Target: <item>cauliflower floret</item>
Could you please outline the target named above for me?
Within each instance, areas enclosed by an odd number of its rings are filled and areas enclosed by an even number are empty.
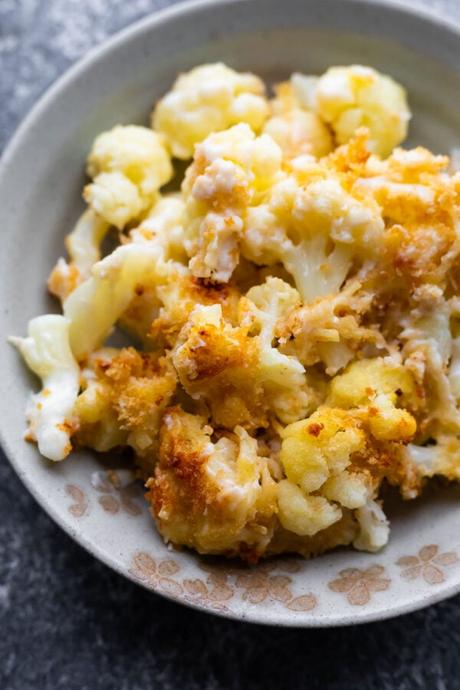
[[[278,279],[272,278],[265,284],[249,291],[240,308],[241,326],[233,327],[222,318],[222,309],[220,303],[209,306],[196,306],[179,336],[173,352],[173,361],[182,384],[189,395],[208,404],[216,423],[226,428],[232,428],[238,424],[248,428],[268,427],[270,412],[285,423],[304,417],[314,405],[314,394],[309,388],[303,367],[294,358],[283,355],[271,344],[272,338],[270,334],[275,325],[278,312],[292,300],[294,305],[298,299],[294,290],[285,284],[280,285],[285,292],[278,295],[272,282]]]
[[[160,420],[164,410],[170,403],[176,388],[176,375],[168,359],[152,353],[140,353],[132,348],[125,348],[119,351],[106,349],[92,354],[84,374],[84,390],[78,397],[75,409],[79,428],[76,439],[81,443],[100,451],[106,451],[115,446],[128,445],[132,447],[140,458],[148,457],[151,463],[156,448]]]
[[[223,553],[240,556],[248,560],[255,560],[263,554],[272,536],[275,523],[276,503],[276,485],[269,473],[266,459],[258,455],[257,441],[251,437],[240,427],[215,442],[211,441],[212,427],[207,426],[204,418],[186,413],[179,408],[169,408],[163,418],[161,429],[159,459],[154,476],[147,482],[148,494],[159,531],[167,542],[195,548],[199,553]]]
[[[395,404],[397,400],[417,410],[419,402],[414,381],[408,369],[389,358],[366,359],[352,363],[344,373],[332,379],[327,403],[331,405],[347,409],[361,407],[365,408],[365,419],[374,438],[383,441],[409,441],[416,432],[416,422],[413,416],[405,409],[396,408]]]
[[[409,288],[415,285],[428,287],[427,283],[443,287],[446,283],[448,272],[456,263],[460,251],[458,213],[458,196],[456,179],[447,174],[448,157],[436,156],[425,149],[419,147],[407,151],[397,148],[387,160],[383,161],[372,155],[361,168],[352,187],[353,193],[374,199],[378,203],[387,226],[383,256],[389,272],[405,282]]]
[[[182,385],[188,394],[195,400],[203,400],[209,405],[213,419],[217,425],[231,429],[238,425],[250,428],[267,427],[267,403],[262,383],[257,376],[259,353],[257,339],[249,337],[245,328],[233,327],[223,321],[221,305],[217,304],[210,306],[196,306],[178,337],[173,353],[173,362]]]
[[[269,114],[269,107],[265,97],[265,88],[263,82],[257,77],[248,73],[239,73],[220,63],[199,66],[179,77],[171,90],[158,103],[153,113],[153,127],[164,135],[175,157],[185,159],[192,158],[195,145],[201,142],[211,133],[227,129],[233,125],[242,122],[247,123],[255,132],[259,132]]]
[[[93,182],[85,187],[84,194],[84,199],[92,209],[109,223],[120,229],[124,227],[128,222],[139,217],[144,209],[144,203],[135,184],[128,179],[125,175],[119,172],[110,172],[97,175]]]
[[[48,290],[63,302],[74,289],[84,280],[90,276],[92,267],[101,257],[100,246],[109,228],[109,224],[91,209],[87,209],[78,220],[73,230],[65,239],[65,243],[70,259],[69,263],[61,257],[52,271],[48,280]]]
[[[275,85],[274,89],[276,97],[270,101],[271,117],[265,124],[263,131],[271,136],[280,146],[286,159],[313,156],[319,159],[331,152],[333,148],[333,141],[330,129],[313,110],[313,106],[307,105],[298,98],[292,84],[294,78],[289,82],[285,82]]]
[[[179,194],[169,194],[160,198],[144,221],[129,233],[129,241],[137,245],[143,245],[148,248],[153,247],[155,252],[161,247],[162,255],[162,260],[178,267],[178,271],[174,281],[168,282],[164,285],[160,285],[156,282],[152,283],[139,281],[135,288],[131,301],[118,322],[121,328],[149,347],[154,344],[151,331],[152,324],[158,317],[164,304],[163,296],[166,301],[170,291],[176,291],[176,298],[178,289],[186,279],[188,258],[184,248],[184,202]],[[180,324],[176,330],[180,329],[187,317],[187,312],[183,314],[185,307],[184,303],[176,305],[181,317]],[[160,295],[160,288],[165,290],[164,294]]]
[[[293,275],[297,286],[305,301],[311,302],[318,297],[337,291],[345,279],[351,267],[353,258],[361,256],[368,260],[375,256],[383,238],[384,224],[377,207],[358,200],[345,191],[338,181],[331,179],[315,181],[297,195],[293,210],[293,216],[300,242],[295,242],[285,255],[283,262],[288,271]],[[332,241],[333,249],[329,251],[328,246]]]
[[[359,450],[364,450],[366,437],[360,426],[360,422],[343,410],[321,407],[307,419],[296,422],[286,427],[282,432],[282,444],[280,454],[280,459],[288,479],[299,486],[306,494],[320,489],[331,473],[337,474],[346,469],[351,462],[350,456]]]
[[[305,495],[298,486],[287,480],[284,480],[278,483],[278,513],[279,519],[284,528],[300,536],[312,536],[341,520],[342,514],[340,507],[331,503],[325,497],[312,495]]]
[[[411,116],[407,101],[405,90],[395,81],[371,68],[357,65],[346,67],[331,67],[317,80],[297,74],[293,76],[292,84],[297,98],[306,108],[311,107],[323,120],[331,125],[338,143],[343,144],[353,137],[358,127],[367,126],[371,134],[369,144],[371,150],[383,156],[388,155],[407,135],[408,123]]]
[[[264,284],[251,288],[241,302],[242,323],[250,326],[251,332],[258,334],[260,350],[259,359],[260,376],[271,407],[279,419],[284,423],[291,423],[306,416],[314,403],[308,386],[304,368],[296,358],[281,353],[273,344],[277,322],[284,315],[300,304],[300,297],[297,291],[279,278],[269,277]]]
[[[48,459],[55,461],[63,460],[70,452],[72,448],[70,438],[75,426],[73,416],[75,402],[78,394],[80,371],[69,345],[69,320],[59,315],[46,315],[30,320],[28,328],[28,336],[24,338],[10,338],[10,342],[16,346],[24,358],[28,366],[42,381],[42,389],[39,393],[31,395],[26,410],[28,429],[26,438],[37,442],[41,454]]]
[[[281,168],[281,151],[276,143],[266,135],[257,137],[247,125],[240,124],[228,130],[211,135],[196,147],[194,162],[187,171],[183,186],[184,196],[187,202],[186,211],[187,222],[186,235],[186,248],[191,257],[190,268],[194,276],[217,282],[228,282],[239,260],[239,244],[243,228],[246,209],[269,187]]]
[[[286,159],[291,159],[301,155],[309,154],[319,158],[328,154],[332,149],[332,138],[328,129],[318,116],[314,113],[295,108],[290,111],[282,114],[272,116],[265,124],[263,132],[269,135],[280,147]]]
[[[434,293],[429,300],[426,289],[421,291],[421,298],[416,308],[412,309],[410,318],[406,319],[405,327],[400,336],[401,340],[406,343],[403,350],[408,367],[417,362],[419,366],[419,375],[420,381],[427,393],[428,419],[434,426],[433,432],[439,427],[447,427],[458,432],[460,428],[460,414],[457,408],[455,395],[451,388],[451,378],[448,372],[448,366],[452,351],[452,338],[450,328],[450,307],[443,297],[441,289],[434,286]]]
[[[385,464],[379,468],[378,456],[369,445],[370,441],[358,416],[336,408],[321,407],[307,419],[288,426],[283,430],[280,457],[287,479],[279,483],[279,517],[283,526],[299,535],[312,535],[341,519],[343,513],[342,509],[354,510],[360,531],[354,535],[356,548],[373,551],[382,547],[388,539],[388,523],[380,508],[373,500],[383,476],[379,473],[385,470]],[[368,465],[362,464],[368,459]]]
[[[359,508],[355,513],[360,529],[359,533],[353,542],[353,546],[357,549],[363,551],[374,552],[378,551],[387,544],[389,537],[389,523],[380,505],[374,500],[369,500],[366,505]]]
[[[125,126],[119,125],[97,137],[88,158],[87,173],[94,181],[85,188],[84,196],[90,206],[109,223],[121,229],[129,222],[136,219],[151,206],[160,187],[169,181],[173,174],[171,162],[161,136],[147,128],[133,125]]]
[[[106,452],[116,447],[127,445],[127,432],[120,427],[115,409],[112,404],[110,387],[106,384],[101,375],[106,368],[110,367],[111,361],[120,354],[118,349],[106,347],[93,353],[89,358],[86,366],[81,373],[81,384],[82,390],[75,403],[74,412],[77,423],[77,430],[75,436],[76,441],[81,445],[90,447],[99,452]]]
[[[356,509],[365,505],[373,489],[372,483],[369,476],[366,472],[352,472],[346,470],[336,475],[330,477],[321,488],[321,494],[325,496],[328,500],[337,502],[349,509]]]
[[[446,477],[450,481],[460,481],[460,439],[450,434],[441,434],[436,438],[434,444],[432,439],[430,445],[420,446],[413,443],[407,445],[404,450],[406,455],[417,468],[423,477],[432,477],[438,475]]]
[[[337,292],[349,273],[354,261],[366,262],[369,268],[376,259],[383,242],[384,224],[378,205],[373,199],[358,199],[351,195],[342,184],[339,177],[335,178],[329,172],[329,180],[325,161],[323,167],[317,166],[315,177],[301,185],[292,177],[283,179],[272,186],[268,200],[248,212],[241,244],[242,256],[256,263],[271,264],[281,262],[293,278],[304,302],[313,302],[316,298]]]
[[[162,303],[157,316],[151,325],[147,336],[159,343],[164,342],[169,347],[173,347],[182,328],[189,318],[192,311],[197,305],[210,306],[217,304],[221,306],[223,318],[229,323],[238,323],[238,307],[241,294],[238,288],[232,284],[214,284],[199,280],[190,275],[178,276],[176,280],[157,286],[156,293]]]
[[[137,288],[144,285],[154,286],[172,280],[186,270],[178,263],[164,261],[161,246],[157,244],[145,245],[138,243],[132,243],[117,248],[109,255],[92,267],[92,277],[85,281],[69,296],[64,305],[64,314],[70,321],[70,339],[72,350],[79,360],[83,359],[100,346],[112,328],[130,304]]]
[[[371,308],[374,293],[363,290],[360,282],[353,279],[339,293],[316,300],[313,304],[301,306],[286,315],[277,325],[276,334],[281,344],[281,350],[287,354],[295,355],[304,366],[311,366],[322,361],[326,366],[326,374],[333,376],[353,359],[358,348],[368,343],[382,349],[386,349],[386,344],[380,332],[375,328],[361,326],[362,320]]]
[[[185,264],[189,262],[184,246],[185,204],[180,194],[172,193],[159,198],[141,224],[130,232],[129,237],[132,242],[160,244],[163,250],[165,260],[172,260]]]

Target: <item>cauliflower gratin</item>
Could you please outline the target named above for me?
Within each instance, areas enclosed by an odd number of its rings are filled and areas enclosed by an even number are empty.
[[[311,556],[342,544],[373,552],[385,546],[390,534],[383,504],[386,486],[397,487],[403,499],[415,499],[430,477],[460,478],[460,174],[451,171],[448,158],[421,148],[397,148],[406,136],[410,114],[404,89],[389,77],[363,66],[331,67],[320,77],[297,74],[276,86],[270,99],[260,78],[212,63],[183,74],[154,108],[151,127],[119,125],[95,138],[87,163],[88,183],[83,193],[87,208],[66,240],[68,259],[60,258],[48,278],[48,290],[62,302],[62,315],[46,315],[30,320],[27,337],[10,339],[41,382],[41,390],[29,396],[26,439],[36,442],[43,457],[59,462],[81,445],[101,452],[127,448],[146,487],[146,498],[164,541],[204,553],[237,556],[248,561],[287,551]],[[173,158],[189,161],[179,193],[163,189],[174,176]],[[132,347],[115,348],[106,343],[115,326],[130,335]],[[108,233],[119,240],[115,249],[103,257],[102,244]]]

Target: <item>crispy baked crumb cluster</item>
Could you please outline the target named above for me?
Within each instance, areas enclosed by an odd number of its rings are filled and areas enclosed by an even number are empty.
[[[454,481],[460,477],[460,299],[459,174],[449,173],[449,160],[419,147],[408,151],[397,147],[405,137],[410,116],[404,89],[390,78],[363,66],[333,67],[319,78],[297,74],[276,87],[270,100],[260,78],[218,64],[200,66],[181,76],[154,109],[151,128],[130,125],[116,127],[96,138],[88,159],[87,209],[66,241],[68,259],[59,259],[48,280],[49,290],[62,301],[63,316],[47,315],[30,321],[28,337],[13,339],[31,369],[42,379],[42,390],[27,403],[28,439],[36,441],[43,456],[61,461],[75,444],[103,451],[126,446],[133,450],[157,526],[166,541],[208,553],[231,555],[252,561],[271,554],[292,551],[309,556],[345,543],[372,552],[388,541],[389,526],[381,505],[385,485],[396,486],[405,500],[419,495],[427,478],[440,475]],[[173,178],[172,157],[189,161],[179,192],[167,194],[160,189]],[[134,346],[118,349],[105,344],[115,325],[132,335]],[[107,233],[118,236],[118,246],[103,258],[101,246]]]

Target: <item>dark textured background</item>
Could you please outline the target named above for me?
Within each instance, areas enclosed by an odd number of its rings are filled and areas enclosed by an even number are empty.
[[[144,690],[148,689],[181,690],[253,689],[274,690],[302,688],[328,690],[442,690],[460,688],[460,597],[408,616],[383,623],[334,630],[300,631],[237,624],[189,610],[165,601],[114,574],[77,546],[49,519],[25,491],[4,458],[0,456],[0,690]],[[0,151],[18,123],[43,90],[88,49],[132,21],[171,2],[167,0],[0,0]],[[425,0],[433,9],[460,19],[459,0]]]

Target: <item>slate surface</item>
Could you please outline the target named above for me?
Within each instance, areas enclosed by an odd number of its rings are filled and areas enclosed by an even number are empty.
[[[194,612],[158,598],[114,574],[77,546],[50,520],[23,489],[4,458],[0,456],[0,689],[5,690],[179,690],[256,689],[272,690],[306,688],[313,690],[442,690],[460,688],[460,597],[408,616],[388,622],[338,630],[298,631],[237,624]],[[89,48],[136,19],[170,3],[163,0],[0,0],[0,150],[40,93]],[[446,16],[460,18],[460,3],[456,0],[423,1]]]

